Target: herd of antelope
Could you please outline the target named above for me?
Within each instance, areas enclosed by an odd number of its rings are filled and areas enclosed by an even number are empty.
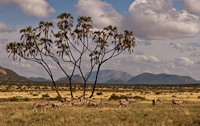
[[[74,106],[79,106],[77,107],[81,106],[86,105],[87,102],[88,106],[89,107],[94,106],[98,107],[98,105],[103,105],[102,98],[101,101],[93,101],[93,99],[91,98],[87,98],[85,102],[84,99],[85,99],[83,96],[79,98],[80,100],[81,101],[76,101],[72,102],[73,98],[64,98],[60,101],[62,102],[56,102],[52,103],[52,109],[56,107],[60,108],[61,106],[65,105],[65,102],[70,102],[71,102],[71,103],[73,107]],[[119,102],[119,109],[122,105],[123,106],[127,107],[129,103],[130,104],[137,102],[137,99],[129,98],[126,99],[120,99]],[[48,102],[35,102],[34,104],[33,111],[36,110],[37,112],[37,107],[41,107],[41,110],[45,110],[46,112],[45,106],[50,106],[50,103]],[[173,99],[172,100],[172,108],[175,105],[180,105],[184,103],[184,101],[177,101]],[[159,99],[153,99],[152,102],[153,106],[157,104],[156,103],[160,102],[161,103],[165,100],[161,98],[157,98]]]

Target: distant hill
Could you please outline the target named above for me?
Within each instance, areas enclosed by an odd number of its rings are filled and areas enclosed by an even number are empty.
[[[106,80],[105,84],[124,84],[126,83],[119,79],[111,79],[107,81]]]
[[[45,82],[51,82],[51,80],[49,79],[44,78],[40,77],[29,77],[28,79],[32,81]]]
[[[72,83],[84,83],[84,82],[83,78],[79,75],[74,75],[72,78]],[[68,77],[62,77],[58,79],[57,82],[65,83],[69,83]],[[89,80],[87,83],[91,83]]]
[[[20,76],[18,74],[11,70],[6,68],[4,68],[0,66],[0,81],[8,81],[6,80],[13,81],[28,81],[28,79],[26,77]]]
[[[103,83],[111,79],[119,79],[125,82],[132,78],[133,76],[125,72],[113,70],[100,70],[98,75],[98,79],[97,83]],[[91,73],[89,80],[93,82],[95,81],[97,71],[95,71]],[[87,77],[89,74],[90,73],[86,73],[85,77]]]
[[[160,74],[144,73],[134,77],[127,81],[127,84],[191,84],[200,83],[200,82],[194,79],[189,76],[180,76],[176,75]]]

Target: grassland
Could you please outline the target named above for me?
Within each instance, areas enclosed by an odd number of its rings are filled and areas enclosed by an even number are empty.
[[[13,126],[11,125],[20,126],[26,125],[33,126],[47,126],[51,125],[53,126],[74,125],[81,126],[88,125],[119,126],[123,125],[130,126],[169,126],[173,125],[178,126],[183,125],[200,125],[200,94],[198,86],[131,86],[127,86],[122,87],[114,85],[109,85],[101,87],[98,87],[93,98],[96,100],[100,100],[102,98],[103,102],[103,106],[95,107],[82,106],[80,107],[72,107],[70,103],[67,103],[59,109],[51,109],[51,106],[46,107],[47,111],[41,111],[40,107],[36,113],[32,111],[34,102],[38,101],[42,101],[57,102],[54,98],[57,96],[56,92],[46,85],[46,86],[38,88],[28,87],[22,85],[12,86],[4,85],[0,85],[0,125],[3,126]],[[128,108],[124,107],[118,108],[119,104],[119,100],[109,100],[112,94],[119,96],[138,97],[138,102],[128,105]],[[76,85],[74,88],[74,101],[78,101],[78,97],[82,96],[81,86]],[[171,101],[173,98],[177,100],[184,100],[186,103],[180,106],[177,105],[173,107]],[[60,86],[60,94],[64,97],[70,97],[70,92],[66,89]],[[166,100],[162,103],[158,103],[153,107],[151,100],[155,98],[162,98]],[[89,91],[90,87],[88,87],[86,94],[88,98],[91,92]],[[103,95],[97,95],[100,91]]]

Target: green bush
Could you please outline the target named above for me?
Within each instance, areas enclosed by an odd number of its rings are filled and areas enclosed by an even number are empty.
[[[155,95],[163,94],[161,92],[155,92]]]
[[[49,97],[51,97],[47,94],[45,94],[41,96],[43,97],[41,98]]]
[[[31,100],[27,97],[22,100],[26,101],[30,101]]]
[[[137,96],[132,97],[135,99],[145,100],[145,97]]]
[[[122,99],[124,98],[127,99],[127,96],[123,95],[119,96],[113,93],[110,97],[109,100],[113,100]]]
[[[49,99],[52,100],[58,100],[59,101],[63,98],[61,96],[57,96],[57,97]]]
[[[110,96],[109,100],[116,100],[121,98],[117,95],[114,94],[114,93]]]
[[[103,93],[102,92],[98,92],[95,94],[99,95],[103,95]]]
[[[11,97],[10,99],[11,103],[13,101],[19,101],[19,99],[18,98],[14,96],[15,97]]]
[[[38,96],[38,94],[33,94],[33,96]]]

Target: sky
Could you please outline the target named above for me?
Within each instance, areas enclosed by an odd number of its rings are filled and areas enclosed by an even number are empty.
[[[42,77],[49,78],[48,75],[40,65],[29,61],[22,60],[21,62],[15,61],[11,58],[8,58],[8,54],[5,49],[7,43],[15,41],[19,41],[20,35],[19,30],[29,26],[37,27],[40,21],[48,21],[53,22],[56,26],[57,20],[57,16],[63,12],[70,13],[76,18],[83,15],[92,17],[92,23],[95,29],[102,29],[109,25],[117,26],[120,33],[126,30],[132,31],[136,40],[136,44],[133,55],[125,52],[103,64],[101,70],[108,69],[123,71],[135,76],[145,72],[157,74],[163,73],[170,74],[174,74],[184,76],[190,76],[196,80],[200,80],[200,7],[200,0],[58,0],[60,1],[50,0],[0,0],[0,66],[11,69],[22,76],[31,77]],[[50,67],[52,68],[55,79],[57,79],[64,76],[61,70],[51,62],[49,62]],[[88,64],[84,64],[83,67],[84,73],[88,72]],[[66,66],[66,71],[70,70],[70,66]],[[77,70],[75,74],[79,74]]]

